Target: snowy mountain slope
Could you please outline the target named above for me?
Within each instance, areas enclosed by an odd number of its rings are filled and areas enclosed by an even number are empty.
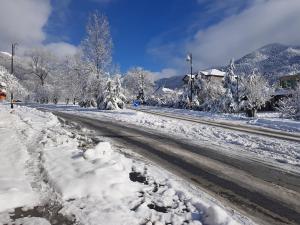
[[[263,74],[272,82],[276,81],[279,76],[290,74],[294,74],[300,72],[300,46],[290,46],[276,43],[264,46],[250,53],[235,61],[236,69],[236,73],[243,73],[250,74],[254,69],[258,69],[259,72]],[[175,76],[177,77],[164,78],[157,81],[156,86],[163,85],[168,88],[178,88],[182,86],[181,80],[183,76]],[[217,69],[226,70],[227,65],[226,65],[220,67]]]
[[[183,85],[183,81],[182,80],[183,76],[173,76],[175,77],[164,78],[160,79],[156,81],[155,80],[155,85],[158,87],[165,86],[163,87],[174,89],[182,86]]]
[[[28,63],[25,58],[20,57],[18,56],[14,56],[14,74],[18,80],[25,81],[29,79],[30,79],[30,75],[28,73]],[[6,52],[0,52],[0,66],[2,66],[8,70],[10,73],[11,67],[11,54]]]
[[[276,80],[279,76],[298,73],[300,70],[300,46],[290,46],[279,44],[269,44],[241,58],[236,61],[236,68],[237,72],[242,73],[250,73],[256,68],[261,73],[268,77],[272,81]]]

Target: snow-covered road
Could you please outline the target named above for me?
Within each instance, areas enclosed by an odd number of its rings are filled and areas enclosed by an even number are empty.
[[[127,156],[119,152],[124,151],[130,153],[127,149],[118,149],[118,145],[112,145],[107,141],[112,139],[99,136],[75,124],[62,126],[58,119],[52,114],[25,107],[17,107],[11,111],[6,105],[0,105],[0,139],[1,153],[0,164],[1,168],[0,177],[0,224],[34,224],[38,225],[59,224],[103,224],[107,225],[126,224],[197,224],[218,225],[253,224],[249,219],[233,211],[202,191],[188,184],[183,180],[158,167],[133,155]]]
[[[289,173],[257,160],[225,154],[221,151],[210,149],[204,146],[191,144],[188,140],[180,139],[149,129],[142,128],[132,125],[124,124],[114,121],[108,121],[107,118],[92,118],[65,113],[57,112],[53,113],[69,121],[74,121],[97,131],[99,135],[109,137],[124,146],[126,146],[149,159],[170,170],[193,182],[200,187],[205,188],[205,190],[239,210],[246,212],[255,220],[261,224],[293,224],[300,219],[299,205],[300,199],[300,178],[299,174]]]
[[[78,115],[84,115],[93,118],[107,119],[152,129],[181,138],[189,139],[193,143],[200,143],[209,147],[218,149],[229,154],[241,155],[246,158],[255,158],[258,160],[262,160],[275,166],[283,168],[289,171],[299,171],[300,161],[300,143],[298,142],[290,141],[254,134],[237,131],[209,125],[196,123],[191,121],[188,121],[156,115],[149,114],[144,112],[139,112],[129,109],[117,111],[101,111],[94,109],[86,109],[75,106],[57,105],[31,105],[34,107],[41,107],[49,110],[66,112]],[[296,129],[299,122],[294,122],[290,127]],[[238,125],[241,121],[227,121]]]

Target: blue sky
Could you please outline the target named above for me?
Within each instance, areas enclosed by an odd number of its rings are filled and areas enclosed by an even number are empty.
[[[109,18],[114,46],[114,62],[119,63],[123,71],[133,66],[141,66],[153,71],[160,71],[164,66],[164,62],[160,59],[158,60],[151,52],[151,44],[162,35],[175,41],[180,41],[188,31],[190,23],[197,17],[197,12],[201,10],[202,6],[193,0],[189,1],[179,0],[168,1],[154,0],[116,0],[109,2],[103,2],[80,0],[69,1],[67,5],[61,6],[62,2],[58,0],[53,2],[54,8],[45,31],[50,34],[47,41],[50,42],[60,40],[69,42],[75,45],[79,45],[85,34],[85,26],[88,14],[96,9],[106,14]]]
[[[98,10],[106,14],[110,22],[114,48],[113,61],[120,65],[122,72],[133,66],[141,66],[159,77],[165,77],[184,74],[189,70],[184,56],[189,52],[193,52],[195,69],[204,69],[220,65],[227,65],[231,58],[238,58],[264,45],[277,42],[283,44],[300,45],[300,0],[294,0],[0,0],[0,51],[9,51],[11,42],[19,42],[18,53],[37,46],[43,46],[49,49],[59,56],[74,54],[85,34],[85,26],[89,12]]]
[[[80,0],[66,1],[56,0],[51,2],[54,8],[45,29],[49,36],[46,42],[59,41],[66,41],[74,45],[79,45],[85,34],[85,25],[89,12],[98,10],[106,14],[110,22],[113,41],[114,43],[114,62],[121,66],[123,72],[133,66],[141,66],[152,71],[159,71],[163,69],[167,63],[163,57],[158,57],[154,52],[155,48],[167,39],[176,44],[180,45],[187,37],[191,36],[199,29],[203,29],[222,20],[226,15],[221,9],[214,12],[209,12],[211,5],[210,1],[184,0],[120,0],[104,1]],[[177,54],[182,56],[182,61],[184,62],[185,51]],[[246,4],[239,4],[239,11]],[[166,54],[161,51],[161,55]]]

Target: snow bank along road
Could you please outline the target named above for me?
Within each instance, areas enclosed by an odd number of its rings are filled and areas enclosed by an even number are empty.
[[[254,134],[261,135],[269,137],[276,138],[284,140],[292,141],[300,143],[300,134],[276,130],[274,129],[266,128],[255,126],[238,124],[234,124],[229,122],[223,121],[214,121],[203,119],[196,118],[191,116],[185,116],[187,115],[181,116],[179,115],[162,112],[153,111],[145,109],[139,109],[131,107],[130,109],[138,111],[155,115],[162,116],[170,118],[183,120],[186,121],[199,123],[207,125],[215,126],[232,130],[244,132]]]
[[[153,129],[143,128],[99,117],[96,119],[78,115],[54,111],[52,113],[65,120],[72,121],[96,131],[99,135],[108,137],[114,140],[128,149],[131,149],[175,173],[192,182],[217,198],[223,201],[231,207],[247,215],[259,224],[300,224],[300,175],[295,172],[288,172],[274,166],[252,158],[245,158],[232,154],[225,153],[219,150],[209,148],[200,144],[194,144],[187,140],[178,137],[170,136]]]
[[[139,155],[116,143],[110,144],[113,139],[98,135],[92,130],[84,128],[77,123],[59,120],[53,114],[26,107],[17,107],[12,111],[8,106],[0,104],[0,225],[7,225],[135,225],[188,225],[255,225],[252,221],[198,189],[163,169],[154,165]]]

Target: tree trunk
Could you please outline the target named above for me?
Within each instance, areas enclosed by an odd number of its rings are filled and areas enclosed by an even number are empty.
[[[249,117],[256,117],[257,111],[257,109],[255,108],[251,108],[253,109],[249,109],[246,111],[246,115]]]
[[[40,78],[41,82],[41,85],[44,86],[44,79],[42,78]]]

